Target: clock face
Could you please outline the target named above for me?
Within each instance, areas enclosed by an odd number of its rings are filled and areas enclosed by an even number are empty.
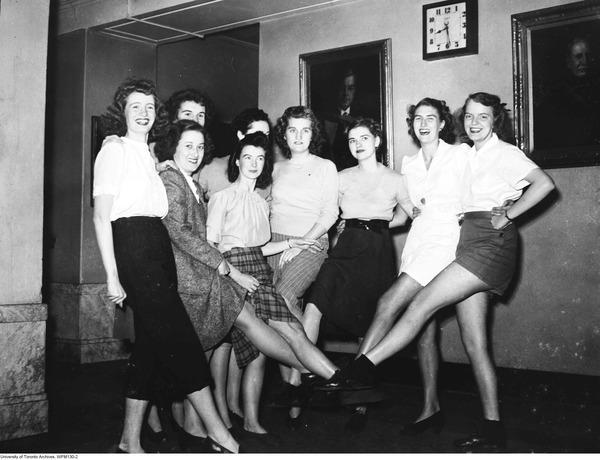
[[[426,10],[426,53],[433,53],[463,49],[467,47],[467,19],[466,2],[457,2],[441,6],[433,7]]]

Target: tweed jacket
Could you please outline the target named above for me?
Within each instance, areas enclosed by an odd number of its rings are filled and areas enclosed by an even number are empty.
[[[179,170],[168,169],[159,174],[166,188],[168,200],[168,213],[163,219],[163,223],[167,229],[171,240],[177,269],[178,283],[178,290],[185,307],[205,349],[210,348],[217,344],[229,331],[242,308],[246,294],[245,290],[227,277],[219,275],[217,268],[224,259],[220,252],[206,241],[206,208],[203,202],[198,203],[184,176]]]

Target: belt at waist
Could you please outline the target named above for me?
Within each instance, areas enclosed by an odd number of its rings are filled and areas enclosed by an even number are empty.
[[[380,233],[388,230],[389,226],[389,222],[385,220],[377,219],[370,220],[352,219],[347,219],[345,222],[345,226],[349,228],[358,228],[375,232]]]

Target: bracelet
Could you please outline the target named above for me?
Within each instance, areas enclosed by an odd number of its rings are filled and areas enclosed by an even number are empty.
[[[290,239],[288,239],[286,240],[288,247],[288,248],[292,248],[290,241]]]
[[[508,216],[508,210],[505,211],[505,216],[508,221],[511,222],[514,220],[512,219]]]

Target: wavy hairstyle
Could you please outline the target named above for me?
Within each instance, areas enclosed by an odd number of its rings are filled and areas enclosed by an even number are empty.
[[[506,103],[502,103],[500,98],[496,95],[484,92],[477,92],[469,95],[459,113],[459,118],[462,123],[464,133],[464,116],[466,111],[466,107],[469,101],[473,101],[492,108],[493,118],[493,132],[502,140],[509,143],[514,143],[511,122],[509,114],[510,110],[506,108]],[[472,140],[468,142],[472,145]]]
[[[254,122],[259,121],[263,121],[267,123],[269,127],[269,132],[273,131],[272,130],[272,126],[270,122],[268,114],[259,108],[254,107],[252,108],[247,108],[242,111],[236,115],[232,122],[232,127],[236,133],[238,131],[245,135],[250,126]]]
[[[162,131],[168,123],[164,111],[163,106],[158,97],[155,85],[151,80],[143,79],[129,78],[122,83],[117,89],[113,97],[113,101],[111,105],[107,107],[107,111],[101,116],[101,127],[106,136],[113,135],[124,136],[127,132],[127,125],[125,117],[125,108],[129,95],[135,92],[153,96],[155,104],[155,109],[156,117],[152,127],[149,132],[149,140],[154,139],[158,133]]]
[[[437,111],[440,122],[446,122],[439,134],[439,138],[450,144],[454,143],[456,139],[455,126],[454,118],[450,110],[445,101],[427,97],[425,97],[416,104],[411,105],[408,107],[406,120],[408,127],[408,132],[415,143],[420,146],[420,142],[414,130],[413,126],[415,117],[415,113],[418,108],[422,106],[427,106],[431,107]]]
[[[273,161],[273,153],[270,140],[268,136],[261,132],[255,132],[247,135],[239,141],[235,151],[230,156],[227,171],[229,182],[235,182],[238,178],[240,174],[239,168],[236,162],[240,157],[243,150],[246,146],[253,146],[262,149],[265,153],[265,159],[263,169],[256,182],[256,187],[263,189],[267,187],[272,183]]]
[[[188,131],[195,131],[201,133],[204,137],[204,154],[199,167],[199,169],[210,162],[214,153],[214,146],[207,130],[196,122],[192,120],[179,120],[169,126],[165,133],[155,144],[154,151],[159,161],[173,160],[178,144],[183,134]]]
[[[287,108],[277,122],[275,129],[275,139],[281,150],[282,155],[289,160],[292,155],[289,147],[285,138],[285,134],[291,118],[303,118],[311,121],[312,136],[309,148],[310,153],[323,158],[327,158],[327,143],[321,123],[310,108],[303,106],[292,106]]]
[[[383,157],[383,132],[380,124],[373,119],[369,118],[357,117],[349,124],[347,133],[349,137],[350,131],[356,128],[361,127],[368,129],[371,134],[375,137],[379,137],[380,141],[379,146],[376,147],[376,157],[377,161],[381,162]]]
[[[165,104],[165,106],[168,116],[169,121],[173,122],[177,120],[177,113],[179,110],[182,103],[188,101],[192,101],[202,105],[205,109],[205,127],[210,128],[215,116],[215,107],[213,102],[205,93],[193,88],[183,89],[172,94]]]

